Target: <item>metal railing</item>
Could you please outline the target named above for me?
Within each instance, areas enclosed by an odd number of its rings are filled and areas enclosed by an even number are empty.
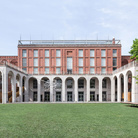
[[[29,44],[27,45],[36,44],[43,44],[41,45],[46,44],[51,45],[58,44],[56,45],[60,44],[62,45],[71,44],[113,44],[113,41],[116,43],[114,44],[121,44],[121,41],[119,40],[20,40],[18,41],[18,45],[25,45]]]
[[[114,71],[113,70],[113,74],[117,73],[130,68],[134,66],[138,66],[138,61],[133,61],[125,65]]]

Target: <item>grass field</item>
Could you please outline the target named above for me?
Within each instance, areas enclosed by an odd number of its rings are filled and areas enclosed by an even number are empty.
[[[106,104],[108,103],[100,104],[101,103],[96,104],[91,104],[10,104],[0,105],[0,137],[25,137],[29,138],[34,137],[59,138],[76,138],[83,137],[81,138],[87,137],[85,138],[94,137],[110,137],[108,138],[115,137],[121,137],[127,138],[134,137],[138,137],[138,108],[129,107],[124,104]]]

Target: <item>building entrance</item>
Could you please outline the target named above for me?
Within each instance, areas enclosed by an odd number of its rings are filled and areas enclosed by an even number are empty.
[[[37,92],[33,92],[33,101],[37,101]]]
[[[95,101],[95,92],[93,91],[91,92],[90,93],[90,101]]]
[[[72,102],[73,100],[72,96],[72,92],[67,92],[67,100],[68,102]]]
[[[102,93],[102,101],[106,101],[106,92],[104,90]]]
[[[56,102],[61,102],[61,92],[56,92]]]
[[[50,92],[45,92],[44,95],[44,101],[46,102],[50,102]]]
[[[79,92],[78,95],[78,101],[84,101],[84,92]]]

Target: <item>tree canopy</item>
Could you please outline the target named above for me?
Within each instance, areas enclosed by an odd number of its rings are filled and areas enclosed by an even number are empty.
[[[138,39],[134,39],[136,40],[133,40],[133,46],[132,44],[131,49],[129,53],[131,54],[131,59],[135,59],[138,60]]]

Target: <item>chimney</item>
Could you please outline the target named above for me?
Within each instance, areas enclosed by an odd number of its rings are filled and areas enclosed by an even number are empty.
[[[112,44],[115,44],[115,38],[113,36]]]

